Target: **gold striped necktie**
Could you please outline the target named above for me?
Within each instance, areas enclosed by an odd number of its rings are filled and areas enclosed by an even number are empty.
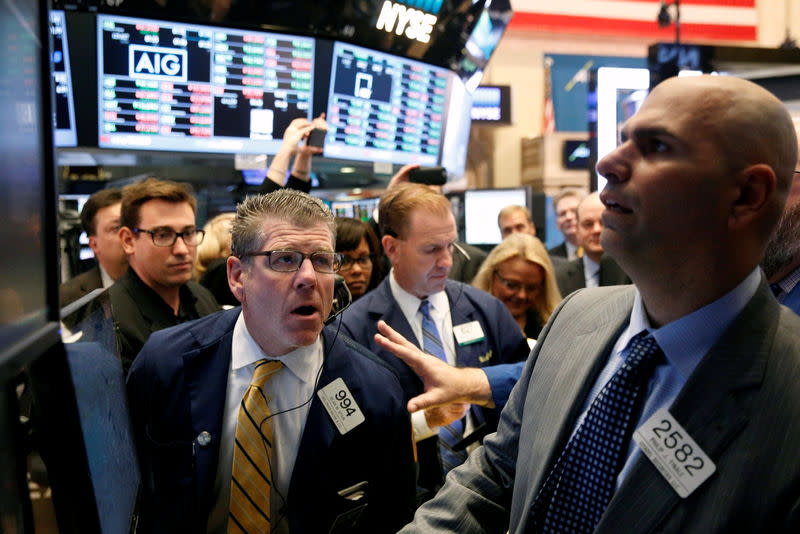
[[[230,500],[230,512],[228,524],[228,532],[243,532],[269,534],[270,530],[270,496],[272,484],[272,475],[271,456],[273,439],[269,408],[263,389],[264,383],[284,366],[280,361],[263,359],[256,362],[255,369],[250,385],[241,402],[235,434]]]

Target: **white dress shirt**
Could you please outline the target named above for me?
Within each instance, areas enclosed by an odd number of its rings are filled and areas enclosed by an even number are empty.
[[[266,358],[280,360],[285,366],[269,379],[263,388],[272,417],[271,421],[273,430],[272,465],[273,488],[270,499],[273,534],[288,533],[287,505],[286,500],[299,445],[323,362],[323,344],[319,337],[315,343],[278,357],[267,357],[248,331],[241,313],[233,329],[231,368],[228,381],[223,418],[220,451],[214,490],[215,502],[209,519],[208,532],[216,534],[227,533],[234,436],[241,401],[250,384],[256,361]]]
[[[599,275],[600,265],[584,254],[583,258],[585,285],[586,288],[597,287],[600,285]]]
[[[426,297],[430,304],[429,312],[441,337],[447,362],[451,365],[456,365],[456,356],[452,322],[449,301],[444,290]],[[423,347],[422,314],[418,309],[422,300],[402,288],[397,282],[394,276],[394,269],[391,269],[389,276],[390,289],[402,312],[406,318],[417,338],[419,347]],[[419,441],[437,434],[438,428],[429,428],[423,410],[412,413],[411,418],[415,441]],[[465,429],[465,436],[468,432],[470,424]]]

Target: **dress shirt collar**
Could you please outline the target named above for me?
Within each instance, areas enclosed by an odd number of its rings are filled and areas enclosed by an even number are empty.
[[[232,362],[231,366],[233,371],[243,368],[265,358],[280,361],[296,376],[304,382],[308,382],[308,377],[316,376],[319,360],[316,354],[322,354],[322,342],[319,336],[315,342],[308,346],[301,347],[279,357],[272,357],[266,356],[260,347],[250,334],[244,319],[244,315],[241,311],[234,327],[232,343]]]
[[[757,267],[735,288],[717,300],[695,311],[657,329],[653,329],[648,320],[639,291],[636,289],[630,323],[618,342],[617,347],[626,347],[634,336],[644,330],[651,332],[663,351],[668,362],[679,371],[686,381],[697,365],[713,346],[734,319],[742,310],[755,293],[761,281],[761,271]]]
[[[102,287],[107,288],[114,284],[114,280],[98,261],[98,266],[100,274]]]
[[[570,260],[576,259],[578,256],[577,254],[578,246],[571,243],[565,240],[565,245],[567,253],[567,259]]]
[[[419,309],[419,305],[422,300],[403,289],[394,277],[394,268],[389,273],[389,286],[396,301],[406,318],[410,317],[415,318]],[[443,290],[428,296],[431,306],[431,315],[440,316],[450,313],[450,301],[447,300],[447,294]],[[409,323],[413,324],[420,321],[413,321],[409,319]]]
[[[800,266],[799,266],[785,277],[775,284],[782,290],[777,300],[782,301],[782,297],[791,292],[800,281]]]
[[[582,257],[584,268],[585,287],[596,287],[600,285],[599,275],[600,265],[589,257],[586,253]],[[595,284],[590,283],[591,279]]]

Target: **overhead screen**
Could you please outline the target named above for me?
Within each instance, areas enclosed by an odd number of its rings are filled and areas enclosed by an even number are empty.
[[[325,144],[325,156],[366,161],[385,161],[398,164],[417,163],[424,165],[437,165],[441,151],[449,72],[426,64],[337,41],[334,46],[326,117],[330,127]]]
[[[285,129],[294,118],[302,117],[310,118],[313,89],[314,38],[116,16],[98,15],[97,20],[99,147],[111,148],[208,152],[273,154],[277,152]]]
[[[511,188],[509,189],[483,189],[465,190],[464,195],[464,205],[465,239],[468,244],[483,245],[492,245],[500,243],[502,239],[497,222],[497,217],[501,209],[510,205],[517,205],[526,206],[530,211],[531,203],[531,194],[529,188]]]
[[[52,10],[49,15],[50,31],[53,40],[52,49],[52,73],[55,98],[55,114],[56,118],[55,143],[57,147],[73,147],[77,145],[77,140],[74,105],[74,97],[72,89],[72,78],[70,64],[70,58],[67,41],[64,10]]]
[[[623,123],[638,110],[648,91],[649,83],[649,71],[645,68],[623,68],[601,67],[597,71],[597,161],[616,148],[619,138],[619,132]],[[598,174],[598,191],[602,191],[607,180]]]

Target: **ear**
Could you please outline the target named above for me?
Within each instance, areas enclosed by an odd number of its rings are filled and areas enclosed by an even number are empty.
[[[229,256],[227,260],[227,276],[230,289],[235,298],[241,303],[245,303],[245,296],[243,278],[245,275],[246,268],[243,264],[240,258],[233,256]]]
[[[98,245],[96,236],[89,236],[88,238],[88,242],[89,246],[95,254],[96,255],[97,255]]]
[[[754,221],[761,219],[770,208],[776,190],[777,180],[774,170],[768,164],[754,164],[742,170],[737,179],[737,193],[731,206],[729,225],[732,229],[741,229],[752,225]]]
[[[385,253],[389,259],[392,265],[394,264],[394,258],[397,254],[398,243],[398,239],[392,236],[388,235],[383,235],[381,241],[382,246]]]
[[[120,229],[118,234],[124,250],[127,255],[131,255],[134,254],[135,250],[134,244],[135,236],[133,232],[130,228],[124,226],[120,228]]]

